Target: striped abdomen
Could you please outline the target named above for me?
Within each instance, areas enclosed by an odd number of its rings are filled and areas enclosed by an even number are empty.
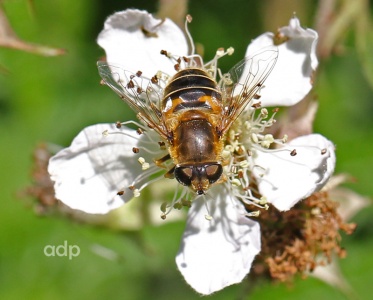
[[[180,71],[173,77],[165,89],[164,96],[162,103],[162,111],[168,118],[172,118],[172,114],[177,114],[182,113],[183,110],[188,110],[192,109],[205,111],[217,115],[221,113],[222,109],[222,97],[220,92],[217,88],[217,84],[204,70],[192,68],[188,68]]]

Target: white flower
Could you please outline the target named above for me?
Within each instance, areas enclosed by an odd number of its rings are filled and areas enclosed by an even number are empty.
[[[245,205],[252,204],[264,208],[269,202],[281,210],[288,210],[296,203],[322,187],[334,170],[335,158],[333,144],[319,134],[303,136],[286,143],[286,137],[276,139],[263,131],[274,123],[274,118],[263,108],[257,114],[258,102],[254,98],[227,134],[223,156],[227,163],[224,169],[226,181],[211,188],[206,197],[195,197],[185,189],[174,197],[171,206],[182,204],[183,199],[193,197],[185,231],[176,260],[179,269],[188,283],[200,294],[209,294],[241,281],[249,273],[252,262],[260,250],[260,225],[248,217],[257,213],[245,211]],[[71,146],[59,152],[50,160],[49,171],[55,184],[56,197],[71,207],[92,213],[105,213],[127,202],[133,197],[139,196],[142,190],[152,181],[165,172],[152,161],[167,154],[166,148],[157,142],[161,139],[152,131],[144,127],[144,132],[140,135],[123,124],[121,128],[106,124],[94,125],[83,130],[74,140]],[[169,56],[181,57],[195,55],[188,52],[187,41],[179,28],[169,20],[156,20],[147,12],[136,10],[128,10],[109,16],[97,42],[105,49],[108,63],[118,64],[135,73],[140,70],[149,77],[160,71],[171,76],[176,73],[172,60],[158,54],[165,48]],[[311,89],[311,76],[317,65],[315,54],[317,32],[301,29],[298,18],[292,18],[289,26],[281,28],[276,36],[282,39],[278,47],[279,55],[278,62],[261,92],[262,106],[269,105],[284,106],[298,103]],[[266,33],[253,41],[247,49],[248,56],[261,47],[274,44],[274,34]],[[234,52],[230,49],[226,52],[220,50],[208,67],[212,74],[217,74],[216,63],[222,55]],[[262,198],[258,199],[249,187],[254,175]],[[163,216],[167,215],[167,208],[163,207]],[[241,79],[245,79],[245,69]]]

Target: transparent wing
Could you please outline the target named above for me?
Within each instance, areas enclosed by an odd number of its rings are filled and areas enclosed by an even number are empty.
[[[253,100],[258,99],[260,90],[263,86],[264,82],[271,72],[276,63],[278,55],[278,51],[277,47],[273,46],[264,49],[243,60],[234,66],[223,78],[220,82],[220,87],[223,94],[223,99],[224,113],[220,131],[222,135],[229,129],[231,125],[249,104],[253,104]]]
[[[158,132],[163,138],[167,139],[167,130],[163,121],[160,109],[160,104],[162,100],[165,83],[154,77],[150,79],[141,76],[141,72],[135,73],[125,70],[119,66],[114,65],[103,62],[98,62],[97,64],[100,75],[104,83],[120,96],[120,98],[134,110],[138,118],[143,121],[151,128]]]

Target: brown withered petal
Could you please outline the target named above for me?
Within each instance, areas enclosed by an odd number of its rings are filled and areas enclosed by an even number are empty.
[[[330,263],[334,254],[342,258],[346,256],[346,252],[341,245],[341,231],[351,235],[357,226],[352,223],[348,224],[343,221],[341,216],[337,213],[338,204],[332,200],[327,192],[318,192],[304,200],[289,211],[284,212],[280,212],[271,206],[267,211],[263,210],[258,218],[261,225],[262,239],[262,251],[254,264],[254,268],[252,274],[253,279],[259,275],[265,276],[274,280],[290,282],[296,274],[306,278],[308,272],[312,272],[317,266],[325,265]]]

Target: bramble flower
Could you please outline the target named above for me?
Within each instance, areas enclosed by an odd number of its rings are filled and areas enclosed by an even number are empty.
[[[262,49],[271,46],[278,47],[278,60],[259,95],[253,98],[225,136],[223,153],[224,167],[224,182],[214,185],[206,195],[196,196],[189,190],[179,185],[171,202],[161,207],[163,219],[174,208],[189,207],[186,227],[176,259],[177,266],[187,282],[199,293],[207,295],[239,282],[249,273],[254,259],[261,249],[260,227],[254,216],[271,205],[282,211],[288,210],[298,202],[322,188],[334,171],[335,162],[334,145],[320,134],[310,134],[287,141],[287,135],[275,139],[267,130],[275,123],[276,108],[271,114],[265,106],[291,106],[302,100],[312,87],[312,77],[318,63],[315,53],[318,34],[310,29],[302,29],[297,18],[293,16],[288,26],[279,29],[276,34],[266,33],[253,40],[247,48],[246,57],[250,57]],[[48,170],[53,181],[56,198],[72,208],[95,214],[104,214],[139,196],[144,188],[163,177],[165,171],[153,161],[167,155],[167,142],[147,127],[134,121],[114,124],[99,124],[85,128],[73,141],[70,147],[63,149],[50,159]],[[141,78],[152,78],[161,72],[162,78],[166,80],[176,73],[176,69],[188,66],[188,61],[200,61],[200,67],[205,69],[215,80],[224,80],[228,77],[215,78],[221,73],[217,66],[218,61],[222,56],[233,54],[232,48],[218,50],[216,56],[206,64],[194,51],[194,47],[188,31],[186,36],[170,19],[158,20],[144,11],[130,9],[110,16],[98,38],[98,44],[105,49],[107,63],[120,66],[136,75],[141,69]],[[238,81],[238,85],[246,78],[248,70],[244,69]],[[138,126],[138,130],[130,129],[130,124]],[[186,66],[179,64],[182,57]]]

